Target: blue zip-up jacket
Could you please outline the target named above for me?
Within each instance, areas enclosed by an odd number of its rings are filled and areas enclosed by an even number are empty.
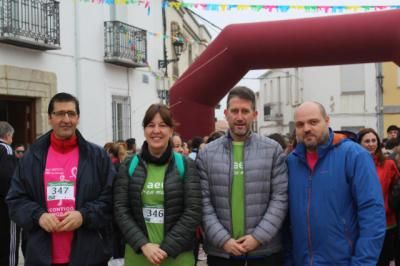
[[[300,143],[288,158],[289,184],[289,206],[291,241],[291,250],[286,259],[286,265],[375,265],[380,255],[386,228],[385,213],[381,188],[379,183],[374,164],[369,153],[361,146],[342,135],[336,134],[329,130],[330,137],[328,143],[318,147],[318,159],[313,171],[309,167],[306,160],[306,150],[304,145]]]

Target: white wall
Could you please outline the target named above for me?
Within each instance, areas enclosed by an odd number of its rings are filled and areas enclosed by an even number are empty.
[[[162,33],[161,5],[155,4],[151,5],[151,14],[147,16],[147,11],[143,6],[131,5],[121,5],[116,7],[116,12],[108,5],[85,3],[78,1],[60,1],[60,29],[61,49],[53,51],[38,51],[0,43],[0,64],[41,70],[55,73],[57,78],[57,91],[64,91],[74,94],[79,98],[81,106],[80,130],[87,139],[101,145],[112,140],[112,122],[111,103],[112,95],[131,96],[132,137],[136,138],[139,145],[143,142],[143,132],[141,126],[141,121],[147,108],[151,103],[159,102],[156,91],[156,77],[146,68],[130,69],[105,63],[103,59],[104,53],[104,22],[114,17],[118,20],[151,32]],[[148,62],[153,70],[157,71],[157,65],[158,59],[162,59],[162,37],[147,36]],[[149,84],[142,83],[142,74],[149,75]],[[79,16],[74,16],[77,9]],[[75,20],[78,24],[75,29]]]
[[[304,100],[314,100],[323,104],[331,118],[331,127],[337,131],[344,127],[369,127],[376,128],[377,124],[376,107],[377,104],[375,78],[376,77],[374,64],[363,64],[364,74],[364,93],[356,94],[348,94],[342,93],[341,87],[340,66],[332,66],[304,68],[303,76],[304,82]],[[355,73],[354,78],[358,78]]]
[[[348,94],[342,91],[342,86],[348,86],[348,82],[343,84],[341,76],[341,68],[345,71],[352,71],[350,67],[335,66],[313,67],[294,69],[278,69],[269,71],[261,76],[258,107],[259,115],[258,121],[259,133],[267,135],[273,133],[280,133],[285,134],[289,133],[289,123],[293,121],[294,112],[299,103],[306,101],[316,101],[321,103],[325,108],[331,119],[330,125],[335,130],[340,130],[344,128],[365,127],[377,128],[377,117],[376,113],[377,99],[377,92],[375,80],[376,73],[374,64],[364,64],[362,65],[353,65],[355,68],[360,67],[362,71],[353,69],[354,73],[350,72],[353,77],[354,82],[357,78],[361,79],[359,83],[364,85],[361,92]],[[281,87],[280,92],[281,100],[281,111],[283,115],[283,119],[281,123],[273,121],[264,122],[263,111],[264,103],[269,103],[278,102],[277,80],[281,80]],[[298,101],[294,99],[297,90]],[[356,73],[363,73],[362,77]],[[271,80],[273,84],[271,89]]]

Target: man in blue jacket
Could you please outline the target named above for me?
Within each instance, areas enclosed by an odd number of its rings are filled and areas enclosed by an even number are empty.
[[[102,148],[85,140],[76,128],[79,122],[79,101],[73,96],[66,93],[58,93],[51,99],[48,109],[48,121],[53,129],[41,137],[32,145],[17,167],[7,198],[11,219],[26,232],[26,244],[25,261],[26,265],[39,265],[43,266],[58,265],[81,266],[91,265],[106,266],[111,254],[112,188],[112,183],[115,172],[108,155]]]
[[[291,248],[287,251],[286,265],[376,265],[382,246],[386,229],[385,220],[385,213],[381,189],[372,159],[366,150],[343,135],[335,134],[329,127],[329,119],[323,106],[316,102],[306,102],[299,106],[295,113],[296,138],[298,143],[295,149],[288,158],[289,182],[289,207],[291,242]]]

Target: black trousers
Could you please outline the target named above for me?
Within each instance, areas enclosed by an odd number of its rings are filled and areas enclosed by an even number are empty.
[[[20,230],[15,223],[9,220],[8,209],[2,208],[0,211],[1,215],[0,216],[0,229],[1,227],[0,234],[0,265],[14,266],[18,266],[18,259],[19,237]]]
[[[108,262],[104,262],[104,263],[93,265],[94,266],[108,266]],[[67,264],[52,264],[52,266],[69,266],[69,263],[65,263]]]
[[[398,251],[396,251],[397,244],[398,240],[398,231],[397,227],[386,230],[386,232],[383,246],[379,259],[377,266],[388,266],[390,265],[390,261],[395,259],[398,255],[397,256]],[[397,266],[397,262],[396,265]]]
[[[240,259],[232,258],[228,259],[209,255],[207,257],[207,262],[208,266],[282,266],[283,264],[283,257],[282,253],[277,253],[258,259],[251,259],[253,258],[247,259]]]
[[[122,233],[116,223],[114,223],[113,226],[114,230],[113,235],[113,251],[112,256],[115,260],[116,259],[124,258],[125,252],[125,241],[123,237]]]

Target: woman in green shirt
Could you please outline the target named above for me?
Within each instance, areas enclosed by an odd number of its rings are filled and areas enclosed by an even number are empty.
[[[193,247],[195,229],[201,219],[201,197],[199,177],[194,162],[173,152],[171,141],[172,134],[174,130],[174,123],[169,110],[167,106],[160,104],[153,104],[148,109],[143,120],[144,135],[146,140],[139,155],[128,160],[120,166],[119,172],[114,185],[114,211],[115,219],[127,243],[125,251],[125,266],[135,265],[194,266]]]

